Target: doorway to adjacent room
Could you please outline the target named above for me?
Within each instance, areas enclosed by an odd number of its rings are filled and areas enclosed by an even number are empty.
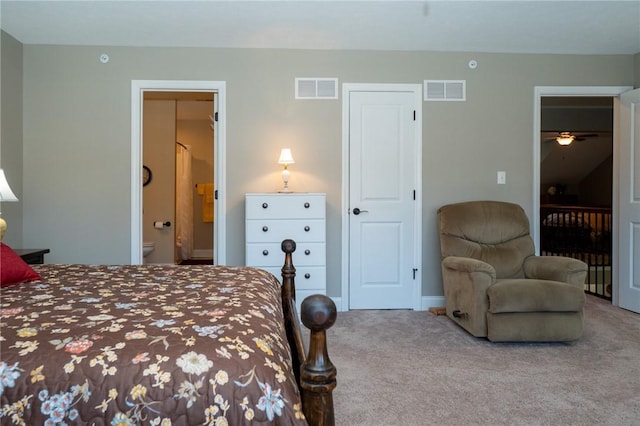
[[[612,219],[613,183],[613,96],[592,97],[588,96],[573,97],[545,96],[541,100],[540,173],[540,252],[544,255],[573,257],[584,261],[589,267],[585,288],[586,293],[610,300],[612,295],[612,269],[614,264],[612,257],[613,223]]]
[[[631,195],[629,186],[623,183],[631,180],[634,158],[628,154],[634,141],[631,135],[638,132],[633,129],[634,122],[630,117],[631,108],[625,106],[621,99],[633,89],[629,86],[572,86],[566,87],[540,86],[534,88],[533,171],[533,198],[532,227],[537,249],[540,250],[542,227],[544,220],[550,226],[566,217],[571,221],[571,211],[567,217],[563,211],[550,216],[541,214],[541,197],[542,187],[541,183],[542,131],[542,104],[545,97],[571,98],[576,97],[604,97],[613,100],[613,126],[612,131],[613,139],[612,182],[611,230],[610,280],[609,293],[612,301],[615,305],[636,311],[640,310],[639,296],[632,307],[624,306],[620,298],[621,290],[630,286],[632,275],[629,265],[633,263],[635,247],[628,243],[631,232],[629,214],[623,217],[622,213],[629,211],[635,212],[634,208],[627,209]],[[597,228],[592,236],[597,238]],[[592,239],[591,230],[587,238]],[[574,219],[573,223],[583,222]]]
[[[144,263],[213,264],[214,186],[214,157],[215,135],[213,131],[214,103],[214,92],[181,92],[145,91],[143,102],[143,167],[148,180],[143,182],[143,221]],[[160,222],[163,226],[155,226]]]
[[[164,216],[156,218],[145,218],[143,223],[143,180],[148,174],[143,162],[146,157],[145,149],[144,108],[145,94],[156,92],[149,97],[160,96],[159,92],[206,94],[210,97],[213,107],[211,118],[207,124],[212,128],[211,149],[213,153],[213,171],[211,175],[202,177],[202,182],[193,182],[194,197],[201,197],[205,203],[207,194],[204,184],[213,184],[209,201],[213,202],[211,239],[213,243],[213,264],[222,264],[226,263],[225,228],[225,213],[226,208],[225,185],[225,160],[226,156],[225,133],[225,119],[226,83],[211,81],[177,81],[133,80],[132,85],[132,117],[131,156],[132,160],[131,175],[132,179],[131,254],[131,263],[138,264],[143,263],[143,237],[145,225],[150,225],[158,231],[165,230],[160,225],[167,222]],[[171,137],[172,143],[172,152],[178,153],[179,142],[175,134]],[[175,173],[173,173],[173,188],[162,189],[165,194],[175,194]],[[202,194],[195,184],[203,184]],[[199,205],[200,213],[204,216],[204,210]],[[174,210],[176,204],[174,199],[172,205]],[[174,226],[174,220],[169,227]],[[174,164],[176,157],[172,157]],[[151,169],[152,176],[156,176]],[[172,246],[174,240],[172,235]]]

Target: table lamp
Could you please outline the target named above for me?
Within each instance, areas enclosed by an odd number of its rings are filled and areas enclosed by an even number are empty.
[[[291,150],[288,148],[282,148],[279,159],[277,164],[283,164],[284,168],[282,172],[282,178],[284,182],[284,187],[278,192],[285,193],[292,192],[288,187],[288,183],[290,175],[290,173],[288,170],[288,164],[294,164],[295,162],[292,156]]]
[[[8,183],[3,170],[0,168],[0,203],[5,202],[16,202],[19,200],[12,191]],[[1,217],[1,210],[0,212],[0,242],[2,239],[6,231],[7,225],[6,221]]]

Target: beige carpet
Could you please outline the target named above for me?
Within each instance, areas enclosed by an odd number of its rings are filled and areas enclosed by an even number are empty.
[[[444,316],[435,316],[425,311],[352,311],[339,313],[336,324],[328,331],[329,354],[338,371],[338,385],[334,393],[336,425],[640,425],[640,315],[616,308],[606,301],[588,295],[585,313],[585,333],[582,340],[573,343],[537,344],[496,344],[471,336]]]

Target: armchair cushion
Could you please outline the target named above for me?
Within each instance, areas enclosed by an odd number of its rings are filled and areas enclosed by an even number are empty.
[[[501,313],[530,312],[577,312],[582,311],[585,301],[584,290],[576,286],[561,282],[555,281],[532,279],[507,279],[498,281],[487,289],[487,294],[489,298],[489,312],[494,314]]]

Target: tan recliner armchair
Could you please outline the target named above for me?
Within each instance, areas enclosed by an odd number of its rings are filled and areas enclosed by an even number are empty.
[[[528,219],[523,209],[517,204],[493,201],[476,201],[445,205],[438,210],[442,273],[447,316],[476,337],[486,337],[492,341],[569,341],[579,339],[583,331],[584,284],[587,273],[587,264],[577,259],[553,256],[535,256],[534,244],[530,234]]]

